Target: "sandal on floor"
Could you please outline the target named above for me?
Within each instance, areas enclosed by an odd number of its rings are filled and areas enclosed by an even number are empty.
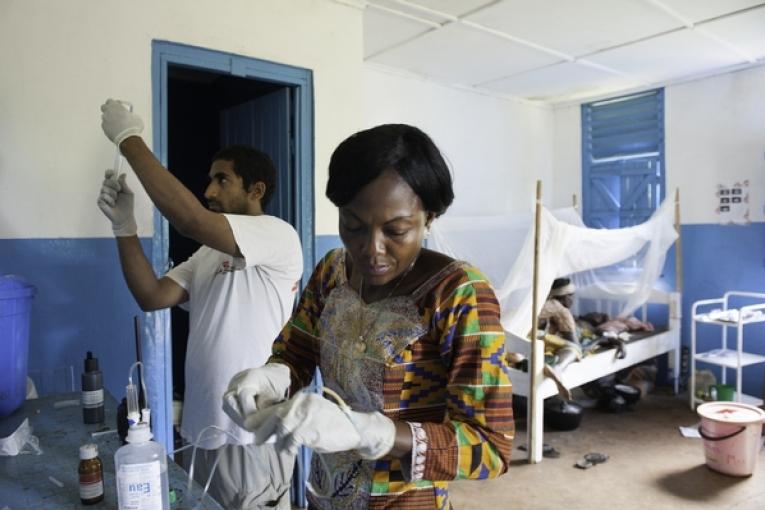
[[[543,458],[560,458],[560,452],[550,445],[548,444],[543,444]],[[525,451],[527,449],[525,444],[522,444],[517,447],[518,450]]]
[[[607,454],[593,452],[587,454],[581,459],[576,462],[575,467],[582,469],[588,469],[598,464],[606,462],[609,458]]]

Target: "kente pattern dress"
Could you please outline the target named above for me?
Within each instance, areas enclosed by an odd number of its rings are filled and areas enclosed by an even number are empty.
[[[504,333],[499,321],[499,307],[495,295],[482,272],[462,261],[452,262],[409,295],[391,297],[366,305],[348,281],[343,248],[328,253],[315,269],[296,310],[274,343],[271,361],[287,364],[292,372],[293,392],[310,383],[316,366],[320,368],[325,385],[338,393],[356,411],[380,411],[391,419],[409,422],[415,443],[411,457],[363,460],[353,451],[312,456],[308,498],[313,509],[450,509],[447,486],[449,480],[494,478],[508,470],[514,430],[511,401],[512,389],[504,353]]]

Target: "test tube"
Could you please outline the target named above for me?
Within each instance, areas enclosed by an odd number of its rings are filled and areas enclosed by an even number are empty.
[[[116,150],[114,160],[113,168],[115,172],[115,178],[118,177],[121,170],[122,162],[123,157],[122,156],[119,147],[117,147]]]
[[[117,146],[116,149],[114,161],[113,168],[115,172],[115,179],[118,178],[121,170],[123,158],[119,146]],[[125,101],[120,100],[119,102],[122,104],[131,112],[133,111],[132,103]]]

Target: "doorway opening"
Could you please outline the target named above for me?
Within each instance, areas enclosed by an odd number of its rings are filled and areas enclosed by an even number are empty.
[[[277,216],[294,225],[296,208],[292,198],[291,182],[294,171],[294,120],[290,114],[292,94],[289,86],[170,64],[168,68],[168,169],[205,204],[203,193],[209,181],[208,175],[213,155],[221,148],[236,143],[246,144],[269,154],[277,167],[277,190],[265,213]],[[182,400],[185,388],[184,364],[188,331],[188,312],[178,307],[172,307],[171,312],[173,399]],[[186,260],[201,246],[197,242],[181,235],[169,224],[168,254],[170,265],[176,265]]]
[[[153,115],[153,149],[159,160],[204,203],[204,192],[213,155],[221,148],[234,144],[249,145],[270,155],[277,170],[277,189],[265,212],[286,220],[296,228],[302,243],[306,272],[314,266],[313,113],[312,74],[309,70],[241,56],[162,41],[152,43]],[[151,403],[155,437],[171,452],[173,446],[172,403],[173,395],[182,396],[184,388],[184,366],[188,328],[188,314],[174,306],[173,311],[165,310],[148,314],[145,327],[147,346],[144,350],[148,378],[154,387]],[[152,245],[152,263],[157,274],[164,274],[171,265],[184,262],[200,245],[181,236],[155,211],[155,232]]]

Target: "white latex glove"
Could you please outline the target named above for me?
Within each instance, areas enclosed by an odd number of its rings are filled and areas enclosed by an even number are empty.
[[[97,203],[102,212],[111,220],[114,234],[118,237],[124,237],[137,235],[137,226],[134,214],[134,194],[126,183],[126,175],[122,174],[117,178],[114,170],[106,170]]]
[[[255,433],[255,442],[260,445],[275,436],[277,447],[286,449],[293,454],[297,452],[300,445],[304,445],[321,453],[326,453],[353,450],[361,443],[361,438],[355,427],[346,414],[339,406],[315,393],[300,392],[288,401],[248,415],[245,421],[246,428]]]
[[[361,457],[365,459],[377,459],[384,456],[390,452],[394,445],[396,434],[396,426],[392,420],[379,412],[367,412],[347,411],[347,413],[361,437],[361,443],[355,448]]]
[[[296,454],[299,445],[304,445],[321,453],[325,453],[357,450],[361,457],[367,459],[377,459],[387,454],[393,447],[396,430],[393,421],[378,412],[370,413],[357,412],[341,407],[318,394],[301,392],[288,401],[251,414],[245,420],[246,428],[255,433],[256,443],[262,443],[275,436],[277,446]]]
[[[286,399],[291,383],[290,371],[287,366],[279,363],[270,363],[263,366],[242,371],[233,376],[226,391],[223,396],[223,409],[230,418],[241,427],[249,430],[245,423],[245,418],[256,411],[276,404]]]
[[[120,102],[109,98],[101,107],[102,115],[102,128],[106,136],[119,147],[123,140],[131,136],[139,136],[144,128],[142,119],[137,115],[131,112]]]

